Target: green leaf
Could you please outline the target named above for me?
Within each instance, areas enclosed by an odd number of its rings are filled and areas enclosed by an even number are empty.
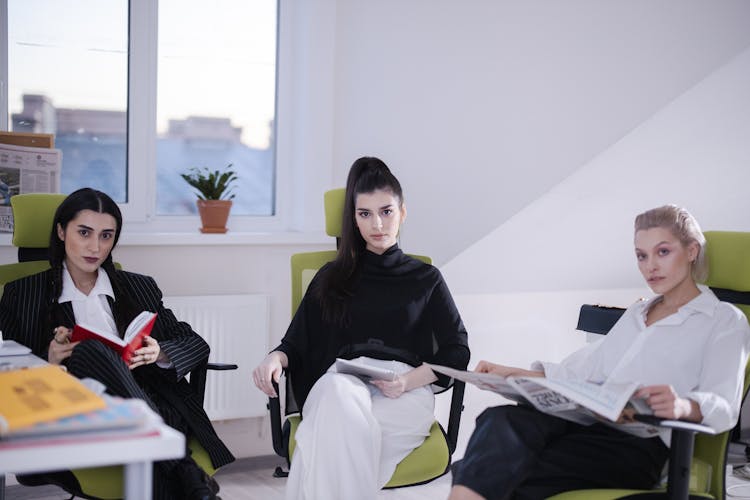
[[[189,168],[187,172],[179,175],[192,187],[196,190],[196,194],[200,200],[210,200],[233,199],[235,196],[232,192],[234,182],[238,180],[237,176],[231,168],[233,164],[228,164],[224,171],[216,170],[212,171],[207,167],[198,168],[194,167]]]

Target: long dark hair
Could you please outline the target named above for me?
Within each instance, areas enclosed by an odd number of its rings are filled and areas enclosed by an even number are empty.
[[[75,218],[81,210],[89,210],[99,213],[111,215],[116,221],[113,249],[118,242],[122,226],[122,215],[118,206],[106,193],[90,188],[82,188],[75,191],[66,197],[56,210],[50,235],[49,252],[49,261],[52,269],[51,306],[50,322],[56,326],[60,319],[57,313],[58,300],[62,292],[62,285],[63,263],[65,259],[65,244],[58,234],[58,227],[65,231],[69,222]],[[101,266],[109,276],[116,299],[121,300],[124,307],[115,308],[114,315],[119,330],[129,323],[134,315],[133,305],[124,292],[116,274],[111,251],[103,262]]]
[[[355,219],[355,206],[357,194],[371,193],[377,190],[389,191],[398,199],[399,205],[403,206],[404,199],[400,183],[383,161],[374,157],[361,157],[353,163],[348,174],[343,213],[342,231],[337,256],[321,279],[317,294],[320,299],[324,320],[339,325],[344,325],[347,321],[347,299],[353,295],[361,259],[366,247],[366,242],[359,232]]]

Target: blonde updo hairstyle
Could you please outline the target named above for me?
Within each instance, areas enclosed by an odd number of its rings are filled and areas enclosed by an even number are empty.
[[[708,263],[705,257],[706,240],[697,221],[686,209],[672,205],[667,205],[652,209],[638,215],[635,220],[635,232],[659,227],[667,229],[686,247],[695,241],[699,248],[697,258],[691,263],[691,274],[693,279],[698,282],[702,282],[708,277]]]

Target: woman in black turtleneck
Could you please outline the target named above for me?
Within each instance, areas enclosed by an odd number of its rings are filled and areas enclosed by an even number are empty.
[[[448,380],[421,363],[427,362],[465,369],[469,360],[467,334],[447,286],[438,270],[406,255],[398,248],[397,238],[406,214],[400,183],[380,159],[365,157],[354,162],[348,176],[340,247],[336,259],[322,268],[311,283],[281,343],[253,372],[254,383],[266,394],[276,397],[270,379],[278,382],[282,369],[290,368],[295,398],[305,415],[295,435],[297,444],[287,486],[287,499],[344,498],[375,498],[378,490],[387,483],[398,463],[424,440],[433,421],[434,398],[429,384],[446,384]],[[336,373],[332,366],[337,357],[353,359],[357,362],[392,369],[399,374],[395,381],[373,380],[367,383],[353,376]]]

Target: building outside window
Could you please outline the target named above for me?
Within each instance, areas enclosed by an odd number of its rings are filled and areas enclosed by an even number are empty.
[[[61,191],[67,193],[87,185],[105,191],[121,204],[134,201],[134,191],[145,189],[132,179],[153,184],[150,216],[185,215],[195,213],[195,195],[179,174],[194,166],[221,170],[230,164],[239,177],[232,215],[268,216],[275,214],[275,145],[277,2],[273,0],[223,0],[211,3],[198,0],[159,0],[158,21],[145,28],[132,20],[133,2],[148,7],[147,0],[7,0],[8,16],[8,129],[21,132],[55,133],[55,146],[63,151]],[[128,152],[143,139],[129,136],[128,120],[135,106],[145,107],[154,123],[153,154],[146,160],[152,165],[134,164]],[[152,82],[152,99],[131,90],[144,81]],[[154,76],[147,65],[132,65],[132,58],[156,60]],[[152,174],[132,176],[130,169],[144,169]],[[150,44],[134,37],[159,40]],[[142,147],[149,150],[147,140]]]

